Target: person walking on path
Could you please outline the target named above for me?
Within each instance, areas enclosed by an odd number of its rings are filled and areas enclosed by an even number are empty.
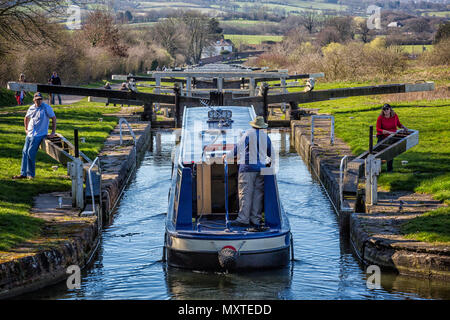
[[[39,146],[48,133],[50,119],[52,119],[52,130],[49,136],[51,138],[55,136],[56,128],[56,117],[54,112],[50,105],[46,104],[43,100],[41,93],[36,92],[34,96],[34,103],[28,110],[24,119],[24,124],[26,135],[25,143],[23,148],[21,168],[21,172],[20,175],[14,176],[13,179],[33,179],[35,176],[35,159]]]
[[[56,71],[54,71],[50,79],[52,85],[61,85],[61,80]],[[59,101],[60,106],[62,104],[61,100],[61,96],[62,95],[53,93],[52,96],[51,100],[51,104],[54,105],[55,103],[55,96],[57,96]]]
[[[400,123],[398,116],[393,110],[389,104],[384,104],[381,112],[378,117],[376,126],[377,132],[377,144],[383,140],[391,134],[396,132],[398,128],[403,128],[405,131],[408,130],[405,126]],[[387,163],[387,172],[393,172],[393,160],[389,160]]]
[[[106,82],[106,83],[103,88],[106,90],[112,90],[111,86],[109,82]],[[106,101],[105,106],[108,106],[109,105],[108,98],[107,99],[107,103]]]
[[[269,127],[262,116],[258,116],[255,120],[248,122],[253,127],[245,131],[234,149],[234,153],[237,157],[239,166],[238,179],[239,212],[237,218],[229,223],[231,226],[240,227],[260,227],[262,219],[262,215],[264,194],[264,175],[260,174],[264,168],[271,162],[267,160],[272,156],[273,151],[271,141],[265,129]],[[223,158],[228,156],[226,153]]]
[[[21,90],[22,91],[17,91],[15,94],[16,100],[18,104],[19,105],[23,105],[23,101],[25,97],[25,91]],[[25,81],[25,75],[22,73],[19,78],[19,82],[24,83]]]

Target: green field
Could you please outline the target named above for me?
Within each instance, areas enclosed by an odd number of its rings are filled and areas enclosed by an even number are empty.
[[[430,12],[422,13],[422,15],[434,16],[441,17],[450,17],[450,11],[432,11]]]
[[[193,3],[176,1],[172,2],[153,1],[139,2],[139,6],[134,9],[136,13],[144,13],[150,10],[159,10],[168,8],[186,10],[198,10],[205,13],[220,14],[220,13],[236,11],[241,12],[248,11],[248,9],[255,9],[262,8],[269,12],[280,13],[284,12],[286,14],[290,13],[295,14],[302,11],[311,10],[322,12],[325,10],[344,11],[348,9],[348,6],[320,1],[312,1],[288,0],[278,3],[268,0],[254,2],[246,1],[222,2],[203,5]]]
[[[412,54],[412,53],[416,54],[420,54],[424,52],[423,48],[425,48],[425,51],[432,49],[433,45],[401,45],[403,46],[399,46],[406,52]]]
[[[340,11],[345,10],[348,8],[346,5],[342,5],[323,2],[315,1],[286,0],[288,1],[283,1],[283,4],[279,4],[267,1],[258,2],[259,5],[266,7],[272,10],[275,9],[282,9],[287,12],[302,11],[306,9],[315,10],[333,10]],[[241,10],[246,6],[252,6],[255,4],[252,2],[236,1],[234,3],[240,6]]]
[[[1,186],[0,191],[0,251],[4,251],[23,241],[40,235],[43,224],[42,220],[34,218],[29,214],[32,204],[33,197],[41,193],[70,190],[71,182],[67,177],[67,169],[60,166],[55,172],[51,167],[59,164],[42,151],[38,151],[36,166],[36,178],[32,180],[21,180],[15,181],[10,178],[20,173],[22,150],[25,137],[23,122],[24,113],[28,106],[10,108],[2,108],[1,111],[10,111],[10,113],[0,113],[0,177]],[[67,106],[55,106],[54,110],[57,117],[57,132],[63,134],[68,140],[73,140],[73,129],[78,127],[80,136],[86,138],[86,142],[80,145],[81,150],[92,159],[96,157],[109,133],[117,123],[117,118],[104,114],[118,111],[120,108],[113,108],[97,107],[99,103],[88,103],[85,98],[83,101],[73,105],[72,109]],[[102,122],[97,121],[99,117],[103,118]]]
[[[240,19],[238,20],[220,20],[220,24],[223,25],[230,25],[244,27],[248,26],[252,26],[267,25],[274,26],[278,24],[277,22],[264,21],[256,20],[246,20]]]
[[[233,35],[227,34],[223,36],[225,39],[229,39],[235,43],[239,42],[247,44],[261,44],[262,41],[274,41],[278,42],[283,40],[283,36],[273,35]]]

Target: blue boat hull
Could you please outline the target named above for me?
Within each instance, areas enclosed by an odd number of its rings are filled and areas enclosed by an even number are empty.
[[[240,271],[247,270],[280,268],[289,264],[290,258],[290,246],[282,248],[265,251],[239,254],[236,258],[236,264],[230,271]],[[183,268],[196,270],[215,271],[224,271],[225,269],[219,264],[219,252],[204,252],[182,251],[170,248],[166,248],[167,264],[172,267]]]

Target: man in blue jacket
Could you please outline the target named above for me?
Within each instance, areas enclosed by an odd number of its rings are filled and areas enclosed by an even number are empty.
[[[230,226],[243,227],[259,227],[261,223],[264,194],[264,176],[262,172],[270,162],[270,158],[273,152],[271,142],[266,129],[268,126],[261,115],[249,122],[252,128],[245,131],[234,150],[234,155],[237,155],[239,167],[238,179],[239,201],[239,211],[237,219],[230,222]]]
[[[56,71],[54,71],[51,77],[50,81],[52,85],[61,85],[61,80],[59,76]],[[61,99],[61,95],[59,94],[52,94],[51,97],[51,104],[54,105],[55,103],[55,96],[57,96],[59,101],[60,106],[62,103]]]
[[[13,179],[33,179],[35,176],[35,159],[39,146],[48,133],[50,119],[52,119],[52,131],[49,136],[50,138],[55,136],[56,126],[56,117],[51,106],[43,102],[41,93],[36,92],[34,96],[34,103],[28,110],[24,119],[24,125],[26,134],[26,138],[23,150],[23,154],[21,168],[21,174],[13,177]]]

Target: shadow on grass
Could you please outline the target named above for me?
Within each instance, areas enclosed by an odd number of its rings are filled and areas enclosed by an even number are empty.
[[[7,213],[0,213],[0,251],[4,251],[8,250],[15,245],[26,240],[39,235],[44,222],[42,219],[36,218],[32,216],[27,214],[15,213],[8,212],[8,205],[5,209]],[[3,203],[0,208],[4,207]],[[14,207],[9,210],[13,211]]]
[[[64,191],[70,189],[70,180],[56,176],[50,177],[39,177],[32,180],[23,179],[19,180],[5,179],[0,179],[1,190],[0,193],[0,201],[3,201],[2,206],[6,205],[6,208],[15,209],[9,206],[20,205],[26,205],[31,206],[33,202],[33,198],[39,194],[60,191]]]
[[[432,211],[428,212],[405,223],[400,230],[409,238],[421,241],[432,242],[450,242],[450,207],[445,207]]]
[[[449,154],[444,152],[443,153],[435,152],[430,153],[422,152],[416,152],[408,151],[408,153],[400,156],[394,160],[394,172],[390,173],[385,173],[386,164],[382,165],[382,173],[379,179],[380,185],[388,186],[391,191],[397,191],[401,190],[410,191],[417,191],[436,194],[441,194],[435,199],[442,201],[449,201],[448,193],[442,192],[447,186],[446,180],[450,171],[450,165],[448,161]],[[402,160],[408,160],[408,164],[405,166],[400,165]]]

